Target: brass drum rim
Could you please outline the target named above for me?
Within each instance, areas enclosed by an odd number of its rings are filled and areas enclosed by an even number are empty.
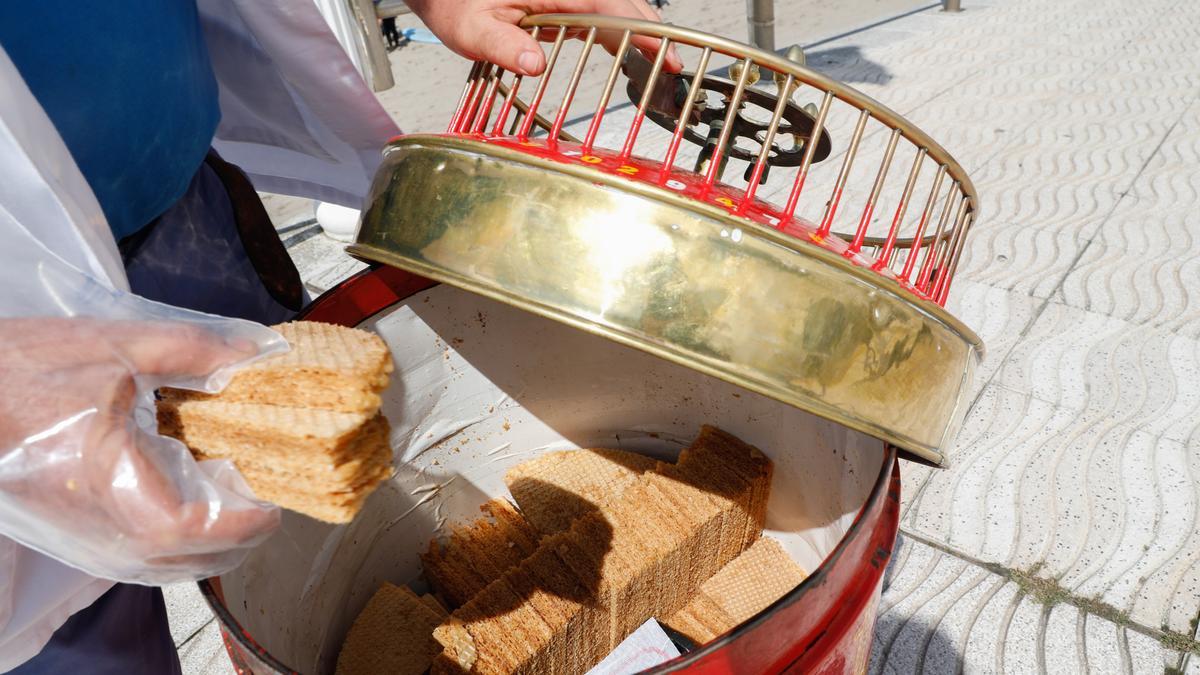
[[[956,384],[948,378],[942,380],[946,388],[957,387],[959,399],[953,414],[939,421],[943,437],[933,444],[899,433],[866,418],[870,415],[845,413],[840,407],[802,389],[790,388],[774,383],[765,372],[744,364],[738,367],[748,373],[735,372],[724,362],[707,363],[701,355],[672,343],[670,339],[649,340],[632,327],[606,325],[589,319],[585,312],[572,313],[570,308],[554,307],[510,291],[490,280],[480,280],[441,264],[433,264],[369,243],[376,235],[365,216],[357,241],[348,251],[357,257],[394,266],[441,282],[448,283],[658,356],[805,410],[894,444],[922,463],[944,464],[945,430],[955,428],[950,421],[955,414],[961,420],[966,373],[960,371]],[[388,154],[410,148],[449,151],[523,165],[531,169],[605,185],[635,196],[696,214],[705,219],[738,228],[752,237],[846,273],[891,303],[900,302],[926,321],[939,325],[949,338],[959,340],[976,366],[983,350],[980,337],[936,303],[908,293],[898,283],[856,265],[831,251],[713,207],[650,185],[636,184],[584,166],[561,164],[510,149],[456,136],[414,135],[394,140],[388,147]],[[387,171],[378,178],[367,213],[373,210],[387,190]]]
[[[708,217],[742,228],[750,227],[759,235],[785,247],[806,255],[817,256],[824,262],[842,267],[848,273],[909,304],[915,305],[958,334],[982,355],[986,352],[981,338],[968,326],[939,304],[908,292],[893,280],[851,263],[844,258],[804,240],[765,226],[749,218],[737,216],[712,205],[681,196],[668,190],[645,184],[622,180],[607,173],[584,166],[557,163],[505,148],[451,135],[433,134],[410,134],[391,140],[385,150],[386,154],[390,148],[411,144],[442,145],[493,156],[575,176],[593,182],[601,183],[673,205],[704,213]],[[360,247],[355,243],[348,248],[353,253]]]
[[[944,452],[908,437],[899,435],[885,428],[843,413],[840,408],[827,404],[814,397],[802,396],[784,397],[757,385],[751,380],[683,356],[644,340],[640,340],[603,325],[583,319],[540,303],[530,302],[516,295],[497,290],[494,286],[478,283],[465,276],[449,273],[432,266],[419,264],[411,260],[374,247],[352,244],[347,251],[363,260],[378,262],[460,288],[602,337],[735,384],[749,391],[755,392],[814,413],[824,418],[896,446],[905,458],[924,464],[945,467]]]

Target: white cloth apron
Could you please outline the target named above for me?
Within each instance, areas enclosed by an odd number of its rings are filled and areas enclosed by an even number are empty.
[[[198,0],[201,20],[218,81],[222,118],[213,144],[225,159],[243,168],[260,191],[297,195],[359,208],[378,164],[382,145],[399,131],[367,86],[312,0]],[[129,290],[116,244],[95,198],[54,127],[0,47],[0,214],[0,263],[0,278],[7,294],[19,293],[22,279],[5,278],[4,268],[17,259],[63,261],[110,289]],[[0,536],[0,671],[11,669],[35,655],[70,615],[94,602],[113,584]],[[13,315],[57,315],[55,302],[33,293],[32,306],[10,301],[4,309]]]

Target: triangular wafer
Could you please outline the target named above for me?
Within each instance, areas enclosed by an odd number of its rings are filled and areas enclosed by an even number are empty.
[[[442,619],[406,587],[399,587],[385,583],[375,594],[354,622],[341,649],[336,666],[336,675],[377,675],[384,672],[393,675],[421,675],[429,668],[434,656],[441,651],[441,647],[433,638],[433,631]]]
[[[505,476],[505,483],[526,518],[545,535],[568,529],[573,521],[587,512],[601,507],[606,502],[619,499],[622,492],[642,474],[655,468],[656,461],[641,454],[609,449],[581,449],[581,450],[549,452],[510,469]],[[565,499],[569,494],[575,499]]]
[[[301,321],[281,324],[273,327],[286,338],[291,347],[290,351],[262,359],[238,371],[224,390],[216,395],[166,388],[160,392],[166,400],[209,400],[216,398],[226,402],[261,403],[298,408],[310,408],[349,412],[374,413],[380,406],[380,392],[386,388],[393,365],[390,353],[380,337],[367,331],[324,323]]]
[[[750,547],[703,584],[686,606],[664,621],[670,627],[686,636],[699,645],[708,642],[754,616],[794,588],[805,579],[806,574],[773,538],[761,537]]]

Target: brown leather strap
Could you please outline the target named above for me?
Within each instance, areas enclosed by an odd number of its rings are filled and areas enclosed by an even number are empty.
[[[248,257],[271,297],[285,307],[293,311],[299,311],[303,305],[303,288],[299,272],[279,237],[257,193],[244,173],[237,167],[221,159],[215,151],[210,151],[205,161],[216,174],[228,192],[237,230]]]

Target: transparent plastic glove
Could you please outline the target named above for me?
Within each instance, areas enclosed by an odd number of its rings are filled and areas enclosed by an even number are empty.
[[[218,334],[185,323],[99,320],[87,318],[0,318],[0,495],[0,517],[9,536],[97,575],[129,581],[154,582],[227,568],[278,525],[278,510],[238,495],[247,494],[236,472],[223,470],[219,463],[208,473],[196,465],[183,445],[140,427],[133,417],[140,389],[166,382],[185,384],[258,354],[258,345],[246,339],[226,340]]]
[[[0,277],[6,291],[0,295],[0,533],[93,575],[132,583],[165,583],[223,573],[240,563],[248,550],[268,536],[279,524],[279,508],[256,500],[229,462],[195,462],[183,443],[156,434],[153,390],[165,385],[209,391],[219,391],[237,368],[255,357],[287,349],[282,337],[262,325],[179,309],[140,298],[80,270],[54,255],[31,233],[0,208],[0,233],[7,245]]]

